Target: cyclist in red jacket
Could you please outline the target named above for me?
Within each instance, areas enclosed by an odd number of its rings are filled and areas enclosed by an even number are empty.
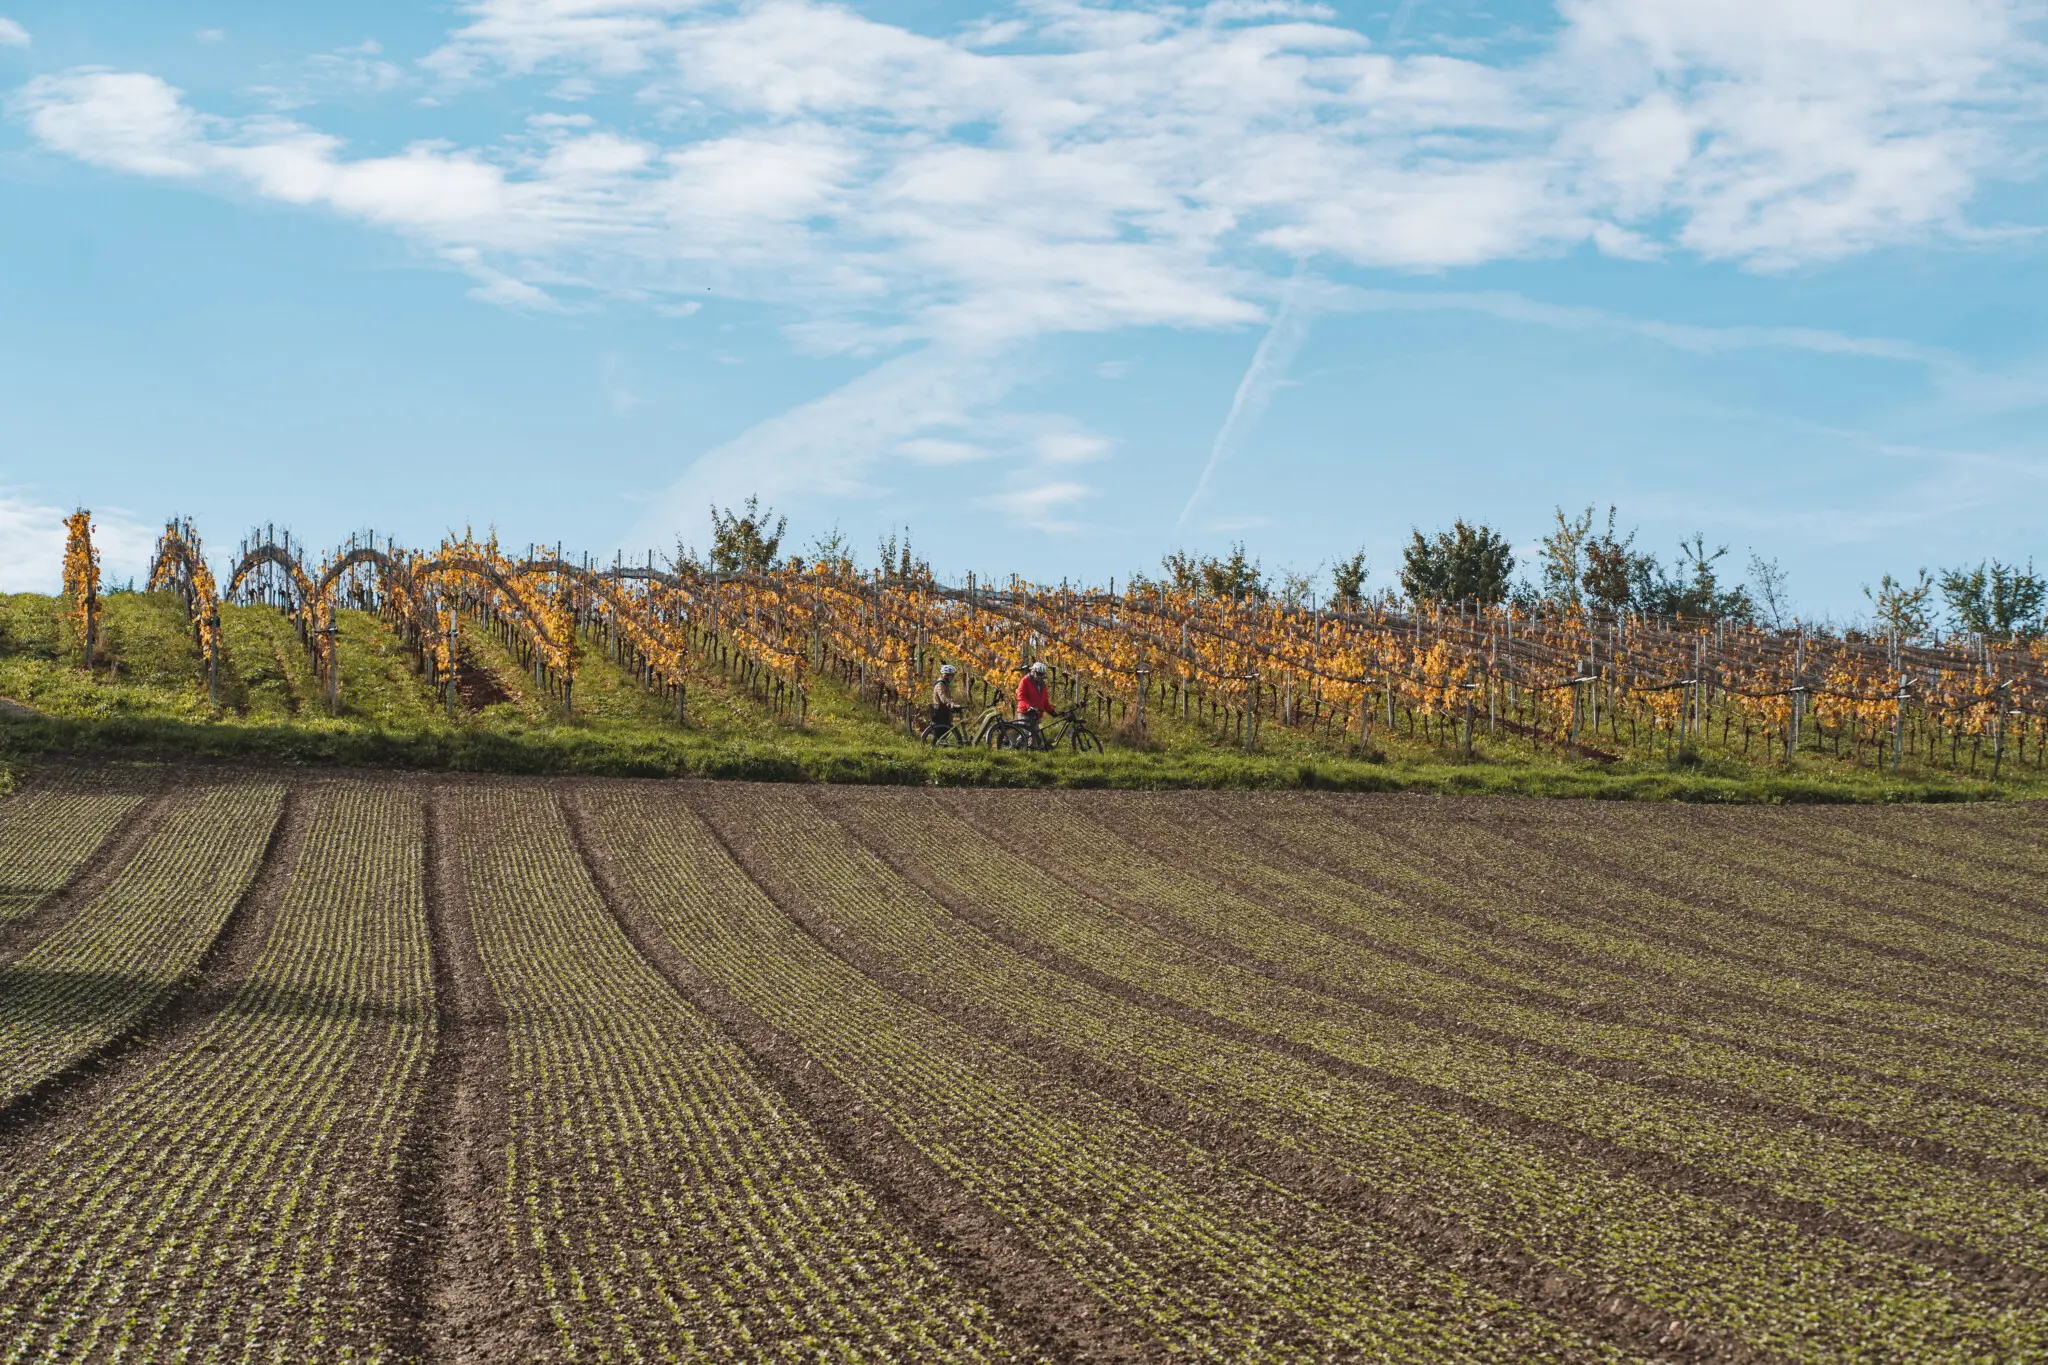
[[[1046,685],[1046,668],[1043,662],[1034,662],[1019,680],[1016,697],[1016,712],[1018,720],[1030,729],[1035,737],[1041,716],[1053,711]]]

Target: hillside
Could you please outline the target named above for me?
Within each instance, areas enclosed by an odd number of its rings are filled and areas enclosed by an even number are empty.
[[[596,633],[582,638],[572,710],[557,691],[537,686],[513,639],[471,616],[460,623],[460,666],[452,706],[375,612],[335,612],[338,699],[333,711],[290,616],[273,605],[221,605],[221,661],[212,690],[181,599],[170,593],[114,593],[102,599],[98,661],[86,671],[58,599],[26,593],[0,597],[0,696],[28,710],[0,712],[0,731],[12,756],[95,751],[487,771],[985,785],[1156,787],[1292,787],[1666,797],[1712,800],[1912,800],[2036,795],[2045,789],[2032,752],[2005,767],[1998,785],[1911,756],[1897,775],[1817,744],[1789,759],[1749,762],[1747,740],[1705,738],[1684,750],[1610,755],[1589,744],[1579,753],[1502,725],[1475,724],[1469,757],[1457,728],[1416,719],[1376,730],[1366,750],[1327,729],[1265,725],[1251,747],[1221,729],[1154,707],[1139,732],[1127,706],[1097,697],[1093,718],[1107,746],[1103,754],[934,751],[915,740],[902,710],[887,711],[831,671],[809,677],[802,717],[753,688],[739,665],[708,650],[685,660],[684,718]]]

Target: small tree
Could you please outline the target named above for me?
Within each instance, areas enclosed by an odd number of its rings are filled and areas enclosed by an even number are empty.
[[[910,530],[907,526],[902,531],[900,541],[894,529],[886,536],[878,538],[877,547],[879,566],[884,576],[904,580],[928,580],[932,576],[929,564],[916,556],[913,549]]]
[[[1760,554],[1752,552],[1747,567],[1754,586],[1754,597],[1758,616],[1767,620],[1774,631],[1783,629],[1785,619],[1791,611],[1786,574],[1775,559],[1765,561]]]
[[[2042,634],[2044,602],[2048,602],[2048,584],[2034,572],[2031,560],[2025,570],[1994,560],[1983,561],[1973,570],[1944,570],[1939,581],[1952,619],[1960,628],[1996,641],[2029,640]]]
[[[1205,596],[1227,597],[1233,600],[1262,600],[1270,594],[1260,562],[1249,557],[1243,542],[1232,544],[1229,557],[1192,556],[1178,549],[1163,556],[1161,563],[1174,590]]]
[[[759,508],[758,498],[749,496],[740,513],[736,514],[728,507],[722,512],[714,505],[712,509],[713,533],[710,568],[717,573],[761,572],[774,568],[786,524],[786,517],[776,518],[772,509]]]
[[[831,531],[814,538],[809,548],[811,562],[819,567],[842,572],[850,572],[855,568],[851,544],[836,523]]]
[[[1715,566],[1729,551],[1725,545],[1709,553],[1705,548],[1703,533],[1698,532],[1689,540],[1681,541],[1677,577],[1667,577],[1652,557],[1644,557],[1637,595],[1640,608],[1654,615],[1712,621],[1727,619],[1746,620],[1754,615],[1754,605],[1743,587],[1721,588]]]
[[[1653,573],[1655,558],[1632,549],[1636,533],[1632,529],[1625,538],[1616,534],[1616,509],[1610,505],[1605,531],[1584,541],[1584,569],[1580,582],[1591,604],[1609,613],[1621,613],[1636,603],[1639,585]]]
[[[1290,609],[1305,606],[1313,594],[1316,568],[1304,573],[1283,571],[1279,591],[1282,600]]]
[[[1333,592],[1332,603],[1340,611],[1357,611],[1363,606],[1365,585],[1369,575],[1369,569],[1364,551],[1360,550],[1347,559],[1339,560],[1331,570]]]
[[[1590,505],[1577,517],[1567,517],[1560,506],[1554,510],[1556,527],[1542,542],[1542,597],[1561,606],[1576,608],[1583,604],[1582,585],[1585,568],[1583,552],[1595,517]]]
[[[1419,530],[1413,531],[1411,543],[1404,553],[1401,582],[1411,601],[1453,603],[1469,600],[1492,606],[1506,599],[1514,564],[1512,553],[1505,538],[1485,525],[1471,526],[1459,519],[1451,530],[1438,532],[1433,538],[1425,538]]]
[[[1926,634],[1931,624],[1931,610],[1935,585],[1926,569],[1922,567],[1911,585],[1884,574],[1875,592],[1866,584],[1862,591],[1871,604],[1875,621],[1880,630],[1903,639],[1917,638]]]

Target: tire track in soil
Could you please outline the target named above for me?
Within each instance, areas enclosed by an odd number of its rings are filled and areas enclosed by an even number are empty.
[[[2048,1106],[1944,1083],[1894,1075],[1854,1063],[1798,1053],[1752,1040],[1728,1038],[1662,1021],[1648,1022],[1609,1001],[1589,1010],[1580,999],[1486,977],[1482,972],[1437,961],[1421,951],[1390,944],[1317,911],[1286,902],[1219,869],[1205,866],[1198,870],[1174,859],[1165,834],[1143,827],[1109,801],[1091,801],[1084,795],[1074,808],[1099,827],[1187,877],[1266,910],[1279,919],[1307,927],[1360,946],[1383,957],[1514,1000],[1557,1017],[1585,1019],[1677,1037],[1826,1074],[1910,1092],[1929,1098],[1955,1100],[2029,1117],[2048,1116]],[[1747,1096],[1749,1092],[1728,1090],[1718,1083],[1675,1076],[1649,1065],[1589,1058],[1595,1065],[1642,1066],[1644,1075],[1624,1078],[1638,1084],[1652,1085],[1644,1076],[1710,1087],[1723,1094]],[[1311,984],[1321,978],[1305,978],[1301,987],[1328,994],[1328,986]],[[1285,869],[1265,864],[1271,870],[1284,873]],[[1802,1116],[1813,1112],[1793,1107]]]
[[[71,1118],[88,1112],[154,1064],[162,1054],[188,1046],[237,994],[259,955],[296,868],[311,819],[304,790],[296,783],[287,786],[253,877],[194,966],[130,1026],[0,1106],[0,1144],[28,1155],[44,1148]],[[151,803],[151,825],[173,793],[166,791]],[[119,873],[117,867],[106,870],[106,881]],[[134,841],[138,848],[146,829]]]
[[[1619,1172],[1650,1180],[1667,1189],[1711,1199],[1747,1213],[1793,1223],[1810,1232],[1833,1237],[1882,1253],[1904,1256],[1949,1271],[1979,1287],[2030,1302],[2048,1296],[2048,1277],[1985,1255],[1843,1215],[1818,1205],[1712,1172],[1663,1153],[1625,1145],[1576,1128],[1330,1054],[1307,1044],[1217,1016],[1104,974],[953,896],[943,900],[936,889],[927,892],[951,913],[1041,965],[1106,992],[1213,1033],[1274,1051],[1327,1071],[1505,1132],[1542,1148],[1596,1160]],[[1980,1157],[1980,1165],[1964,1168],[2021,1184],[2048,1183],[2029,1168],[2004,1174],[2002,1158]],[[1882,1148],[1916,1157],[1919,1139],[1902,1139]],[[1416,1021],[1436,1026],[1424,1011],[1415,1011]],[[1103,902],[1071,881],[1070,889]],[[978,833],[987,833],[963,818]]]
[[[1375,1189],[1328,1158],[1307,1155],[1243,1126],[1195,1113],[1185,1096],[1088,1055],[1046,1034],[998,1021],[893,965],[852,930],[808,907],[798,910],[778,895],[777,903],[818,943],[882,987],[1061,1074],[1076,1078],[1130,1109],[1148,1124],[1183,1136],[1308,1202],[1404,1233],[1407,1244],[1438,1265],[1502,1297],[1533,1305],[1571,1328],[1652,1357],[1741,1362],[1775,1361],[1774,1355],[1705,1325],[1678,1318],[1615,1287],[1593,1284],[1508,1244],[1474,1231],[1466,1221],[1415,1198]],[[843,820],[815,795],[821,814],[858,848],[945,910],[1021,956],[1130,1005],[1222,1037],[1293,1055],[1254,1030],[1217,1019],[1120,983],[1014,932]]]
[[[1739,1112],[1777,1126],[1818,1131],[1859,1146],[2033,1188],[2048,1188],[2048,1166],[1994,1155],[1918,1135],[1899,1133],[1854,1119],[1811,1111],[1791,1104],[1619,1060],[1590,1057],[1563,1046],[1521,1037],[1433,1010],[1338,986],[1285,969],[1178,923],[1171,916],[1136,903],[1074,871],[1051,863],[1038,863],[1031,850],[1006,829],[964,809],[958,798],[931,796],[976,833],[1110,911],[1202,955],[1238,967],[1250,973],[1331,1001],[1499,1047],[1513,1054],[1534,1057],[1576,1071],[1728,1111]]]
[[[512,1365],[559,1356],[560,1344],[524,1307],[522,1294],[506,1283],[510,1246],[495,1213],[503,1204],[504,1155],[509,1145],[509,1032],[507,1016],[485,971],[473,932],[461,869],[457,831],[437,786],[425,793],[422,888],[428,925],[435,1014],[435,1040],[417,1113],[400,1151],[398,1176],[401,1235],[390,1267],[398,1320],[393,1336],[402,1359],[424,1362],[457,1361]]]
[[[1544,957],[1610,975],[1625,974],[1672,990],[1668,1007],[1676,1015],[1704,1015],[1705,1007],[1686,1003],[1693,997],[1724,1001],[1751,1010],[1813,1024],[1860,1031],[1919,1047],[1927,1047],[1928,1037],[1904,1028],[1797,1007],[1673,970],[1640,963],[1622,963],[1599,954],[1506,925],[1468,907],[1387,880],[1357,867],[1336,861],[1317,848],[1292,841],[1267,829],[1238,830],[1245,839],[1275,851],[1281,864],[1302,863],[1373,894],[1418,906],[1474,930]],[[1944,1041],[1943,1046],[1992,1060],[2033,1064],[2039,1060],[2034,1055],[1997,1047]],[[1371,826],[1374,833],[1426,857],[1412,841],[1383,826]],[[1464,870],[1470,880],[1503,888],[1498,879]],[[1504,888],[1525,896],[1536,894],[1528,886]],[[1332,801],[1327,808],[1336,814],[1340,804]],[[1257,860],[1275,866],[1271,855]],[[1358,825],[1348,814],[1338,817]]]
[[[125,869],[161,823],[175,795],[159,777],[155,791],[118,820],[91,855],[66,878],[65,883],[26,914],[0,927],[0,968],[12,962],[103,892]]]
[[[698,969],[616,882],[605,846],[589,837],[577,785],[559,789],[558,801],[577,852],[605,906],[634,948],[676,993],[727,1031],[762,1077],[812,1128],[831,1154],[946,1272],[979,1293],[1040,1358],[1051,1361],[1163,1362],[1168,1357],[1158,1343],[1130,1331],[1098,1298],[1030,1244],[905,1138],[851,1089]],[[753,869],[707,820],[704,824],[727,857],[760,887]]]

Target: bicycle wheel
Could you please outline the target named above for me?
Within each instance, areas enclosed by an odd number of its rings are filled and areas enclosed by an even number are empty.
[[[1102,742],[1094,732],[1084,727],[1077,727],[1069,737],[1072,748],[1077,752],[1100,752],[1104,749]]]

